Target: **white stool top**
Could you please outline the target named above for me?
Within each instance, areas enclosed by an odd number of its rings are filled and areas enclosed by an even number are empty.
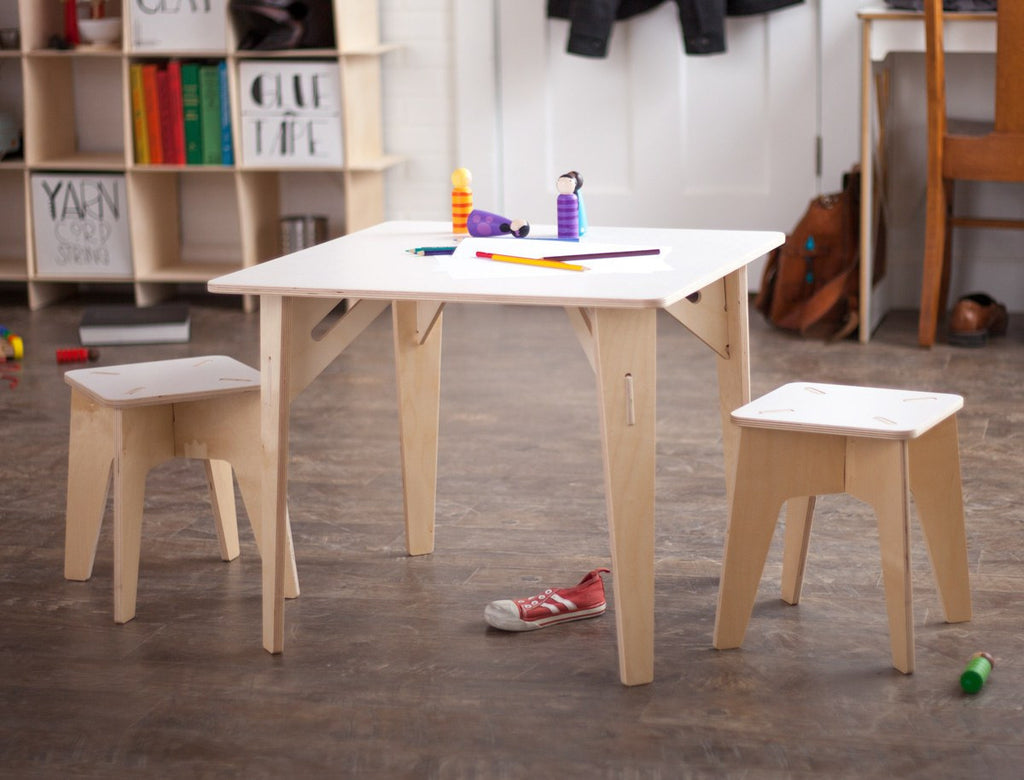
[[[890,389],[797,382],[782,386],[736,410],[731,415],[733,422],[742,426],[891,439],[914,439],[962,408],[964,399],[959,395]]]
[[[222,394],[244,391],[259,391],[260,376],[258,371],[232,358],[225,356],[200,356],[187,358],[71,370],[65,373],[65,382],[102,404],[115,407],[143,406],[194,400]]]

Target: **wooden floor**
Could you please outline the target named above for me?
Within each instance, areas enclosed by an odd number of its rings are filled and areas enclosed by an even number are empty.
[[[389,316],[381,317],[293,406],[289,495],[302,596],[286,606],[286,654],[274,658],[260,648],[260,570],[249,527],[242,525],[242,558],[221,563],[201,466],[185,460],[159,466],[148,479],[137,619],[124,626],[112,624],[112,546],[107,515],[91,582],[67,582],[62,575],[69,393],[53,350],[74,345],[82,301],[31,313],[16,300],[0,301],[0,322],[24,337],[27,353],[16,388],[0,382],[3,457],[0,511],[0,777],[111,777],[580,778],[783,777],[1018,778],[1024,761],[1024,513],[1021,488],[1024,463],[1024,315],[1013,320],[1009,336],[982,349],[917,349],[913,313],[889,315],[871,344],[806,342],[772,330],[752,315],[752,379],[755,396],[793,379],[960,392],[967,399],[959,422],[975,620],[944,625],[920,531],[913,529],[917,673],[906,677],[891,669],[875,522],[866,507],[840,495],[820,500],[801,605],[789,608],[778,599],[782,533],[777,533],[745,645],[720,653],[710,645],[726,514],[712,353],[667,318],[659,321],[659,367],[655,683],[629,690],[618,683],[613,602],[603,617],[523,635],[489,630],[481,614],[487,601],[574,583],[591,568],[609,565],[595,390],[589,366],[560,310],[455,306],[446,309],[436,553],[415,559],[405,556]],[[103,365],[220,352],[257,364],[258,319],[209,296],[194,301],[191,344],[101,349]],[[968,656],[984,649],[998,662],[981,694],[962,695],[957,679]]]

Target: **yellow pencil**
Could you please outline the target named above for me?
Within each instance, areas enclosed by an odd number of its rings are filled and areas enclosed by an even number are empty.
[[[476,256],[491,259],[497,261],[565,270],[576,271],[587,271],[586,267],[581,265],[550,260],[529,258],[478,251]]]

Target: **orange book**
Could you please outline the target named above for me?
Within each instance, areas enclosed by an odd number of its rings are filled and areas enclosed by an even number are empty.
[[[164,162],[157,72],[158,66],[152,63],[147,63],[142,66],[143,86],[147,127],[148,145],[151,164],[160,164]]]

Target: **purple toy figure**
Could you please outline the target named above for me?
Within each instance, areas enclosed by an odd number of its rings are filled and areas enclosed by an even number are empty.
[[[579,236],[581,237],[586,234],[588,227],[588,222],[585,204],[581,189],[583,185],[583,179],[579,172],[575,171],[569,171],[562,176],[573,178],[575,183],[573,192],[576,196],[578,203],[578,212]]]
[[[476,237],[494,237],[509,234],[520,239],[528,235],[530,228],[529,223],[524,220],[511,220],[503,216],[474,208],[469,214],[467,220],[467,228],[470,235]]]
[[[575,193],[576,187],[576,177],[568,175],[557,178],[556,187],[558,192],[557,201],[557,233],[559,239],[579,239],[579,202]]]

